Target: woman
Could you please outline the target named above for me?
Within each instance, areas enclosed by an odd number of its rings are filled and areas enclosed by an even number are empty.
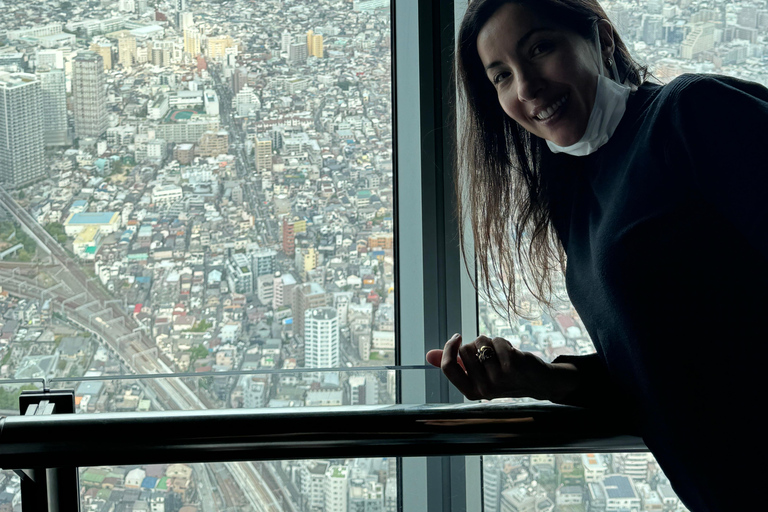
[[[552,272],[564,266],[568,293],[596,347],[596,355],[559,357],[551,364],[514,348],[505,339],[481,337],[463,346],[459,335],[426,355],[469,399],[531,396],[559,403],[622,410],[637,421],[646,442],[682,500],[692,511],[751,510],[756,506],[752,496],[765,470],[748,469],[767,452],[759,442],[763,428],[750,418],[763,402],[764,381],[758,366],[766,357],[764,319],[768,310],[768,159],[768,90],[759,85],[722,76],[684,75],[663,86],[645,81],[645,70],[635,63],[596,0],[481,0],[471,2],[458,35],[457,68],[466,120],[459,146],[459,220],[471,220],[481,283],[487,287],[497,279],[504,283],[507,306],[516,312],[516,289],[525,286],[546,303],[551,290]]]

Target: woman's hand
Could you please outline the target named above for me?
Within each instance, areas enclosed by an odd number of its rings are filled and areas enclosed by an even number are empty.
[[[516,350],[507,339],[481,336],[471,343],[461,346],[462,337],[457,334],[448,341],[443,350],[431,350],[425,356],[429,363],[440,368],[449,380],[470,400],[488,399],[504,397],[529,397],[545,400],[559,401],[570,394],[578,387],[579,381],[576,367],[571,364],[550,364],[530,353]],[[486,354],[494,352],[482,362],[479,355],[481,350]]]

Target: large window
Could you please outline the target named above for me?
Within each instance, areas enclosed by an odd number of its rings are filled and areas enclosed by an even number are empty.
[[[468,2],[435,0],[125,0],[101,2],[33,0],[19,4],[6,2],[0,14],[0,134],[14,134],[0,140],[0,414],[14,414],[22,388],[74,388],[79,413],[464,401],[438,370],[422,370],[425,350],[441,347],[452,333],[500,335],[549,359],[563,353],[587,353],[593,349],[577,314],[567,303],[535,320],[510,324],[477,298],[460,259],[453,216],[451,121],[453,31]],[[589,492],[597,492],[609,474],[623,477],[606,485],[630,487],[645,508],[678,506],[655,462],[646,454],[542,455],[355,459],[80,468],[82,500],[90,508],[119,503],[124,510],[143,500],[149,509],[177,510],[188,504],[202,510],[406,510],[584,510]],[[683,72],[719,72],[768,84],[765,49],[768,14],[765,4],[648,1],[603,3],[634,55],[664,82]],[[0,510],[19,509],[19,478],[0,471]]]
[[[10,414],[18,407],[17,396],[26,388],[73,388],[78,413],[387,404],[398,398],[394,372],[354,369],[391,366],[396,362],[392,66],[392,20],[389,0],[199,1],[125,0],[106,2],[32,0],[23,6],[6,5],[0,14],[0,88],[4,138],[1,142],[0,296],[0,408]],[[193,467],[81,468],[84,504],[141,502],[144,491],[177,494],[169,511],[188,504],[212,511],[202,489],[219,488],[219,494],[270,495],[264,489],[283,488],[272,510],[341,510],[336,494],[350,495],[350,503],[364,501],[390,511],[397,495],[393,460],[337,460],[306,463],[227,464]],[[0,481],[0,503],[18,504],[19,487],[10,473]],[[228,497],[216,507],[239,507]]]

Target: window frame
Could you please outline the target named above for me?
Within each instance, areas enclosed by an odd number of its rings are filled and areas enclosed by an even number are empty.
[[[458,241],[458,223],[454,213],[455,191],[453,186],[456,124],[453,113],[455,92],[453,80],[453,58],[457,17],[466,9],[467,0],[391,0],[392,28],[394,162],[395,178],[396,329],[399,341],[396,362],[400,366],[425,364],[425,352],[441,347],[452,334],[458,332],[472,340],[478,333],[477,297],[467,270],[474,272],[473,260],[465,269]],[[455,512],[482,509],[481,460],[480,456],[446,457],[400,459],[398,498],[401,511]],[[398,403],[462,403],[466,399],[437,371],[401,372],[398,381]]]

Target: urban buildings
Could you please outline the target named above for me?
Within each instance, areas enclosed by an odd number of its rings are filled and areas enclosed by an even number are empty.
[[[45,176],[44,145],[44,115],[43,96],[41,82],[35,75],[26,73],[0,73],[0,179],[6,186],[15,187],[27,184]]]
[[[340,349],[339,326],[335,308],[326,307],[316,308],[306,309],[304,315],[304,327],[305,367],[310,368],[334,368],[340,365]]]
[[[106,88],[103,57],[95,52],[87,51],[79,53],[72,61],[72,70],[73,116],[74,117],[75,135],[79,140],[88,138],[97,139],[107,130],[108,118],[106,106]]]
[[[62,146],[70,144],[67,116],[66,77],[64,70],[46,64],[37,66],[36,75],[41,85],[41,96],[44,124],[44,134],[45,144],[49,146]]]
[[[238,403],[246,407],[390,403],[395,395],[395,379],[384,372],[355,371],[355,366],[388,364],[395,349],[393,163],[390,1],[293,0],[160,2],[157,11],[144,0],[120,0],[116,17],[112,6],[72,0],[65,34],[56,2],[6,3],[0,15],[9,40],[0,56],[0,65],[34,67],[47,111],[45,65],[62,71],[72,93],[69,115],[77,127],[98,127],[109,112],[106,134],[90,147],[49,147],[45,169],[51,178],[28,190],[20,203],[41,224],[64,224],[63,245],[83,260],[98,280],[87,286],[104,286],[148,335],[146,370],[159,372],[160,362],[173,371],[283,370],[278,379],[260,380],[259,376],[187,378],[192,393],[221,408]],[[632,52],[664,81],[684,72],[721,72],[768,84],[765,35],[768,11],[759,5],[655,1],[603,3]],[[580,456],[561,464],[555,455],[538,454],[519,459],[484,457],[486,510],[496,512],[503,506],[533,506],[538,511],[587,508],[590,485],[596,485],[607,506],[606,475],[629,476],[642,505],[653,511],[655,491],[670,511],[681,507],[656,467],[640,457]],[[343,507],[342,471],[328,469],[346,467],[347,511],[380,511],[390,512],[398,508],[396,461],[370,461],[317,461],[304,472],[302,462],[275,463],[287,485],[290,480],[301,490],[283,499],[308,500],[317,511],[334,506]],[[0,375],[48,370],[58,377],[96,371],[107,377],[127,370],[120,359],[96,344],[59,364],[39,366],[30,350],[56,349],[43,301],[6,297],[7,285],[0,297],[3,321],[0,351]],[[592,352],[592,346],[577,321],[543,317],[527,325],[511,325],[480,304],[479,329],[551,358],[561,353]],[[80,386],[80,411],[159,410],[169,405],[154,396],[151,378],[139,385]],[[83,498],[93,510],[104,506],[104,478],[119,491],[157,493],[159,489],[142,489],[141,471],[120,475],[117,467],[104,474],[88,471]],[[81,102],[77,59],[89,48],[102,57],[104,110],[95,109],[86,123],[83,107],[102,105],[102,100]],[[682,48],[699,22],[713,24],[712,48],[681,59]],[[331,359],[334,331],[313,331],[332,320],[305,321],[307,312],[332,305],[336,312],[338,360]],[[311,378],[290,369],[329,364],[339,368],[337,380]],[[181,472],[146,468],[144,478],[168,478],[168,487],[187,485]],[[119,344],[125,365],[139,359],[132,340]],[[124,497],[114,509],[143,510],[140,500]],[[103,218],[68,217],[71,213],[112,214]],[[61,125],[45,114],[44,132]],[[130,336],[118,318],[109,329]],[[84,323],[99,324],[95,308]],[[233,493],[242,482],[223,481]],[[527,490],[535,484],[546,496]]]

